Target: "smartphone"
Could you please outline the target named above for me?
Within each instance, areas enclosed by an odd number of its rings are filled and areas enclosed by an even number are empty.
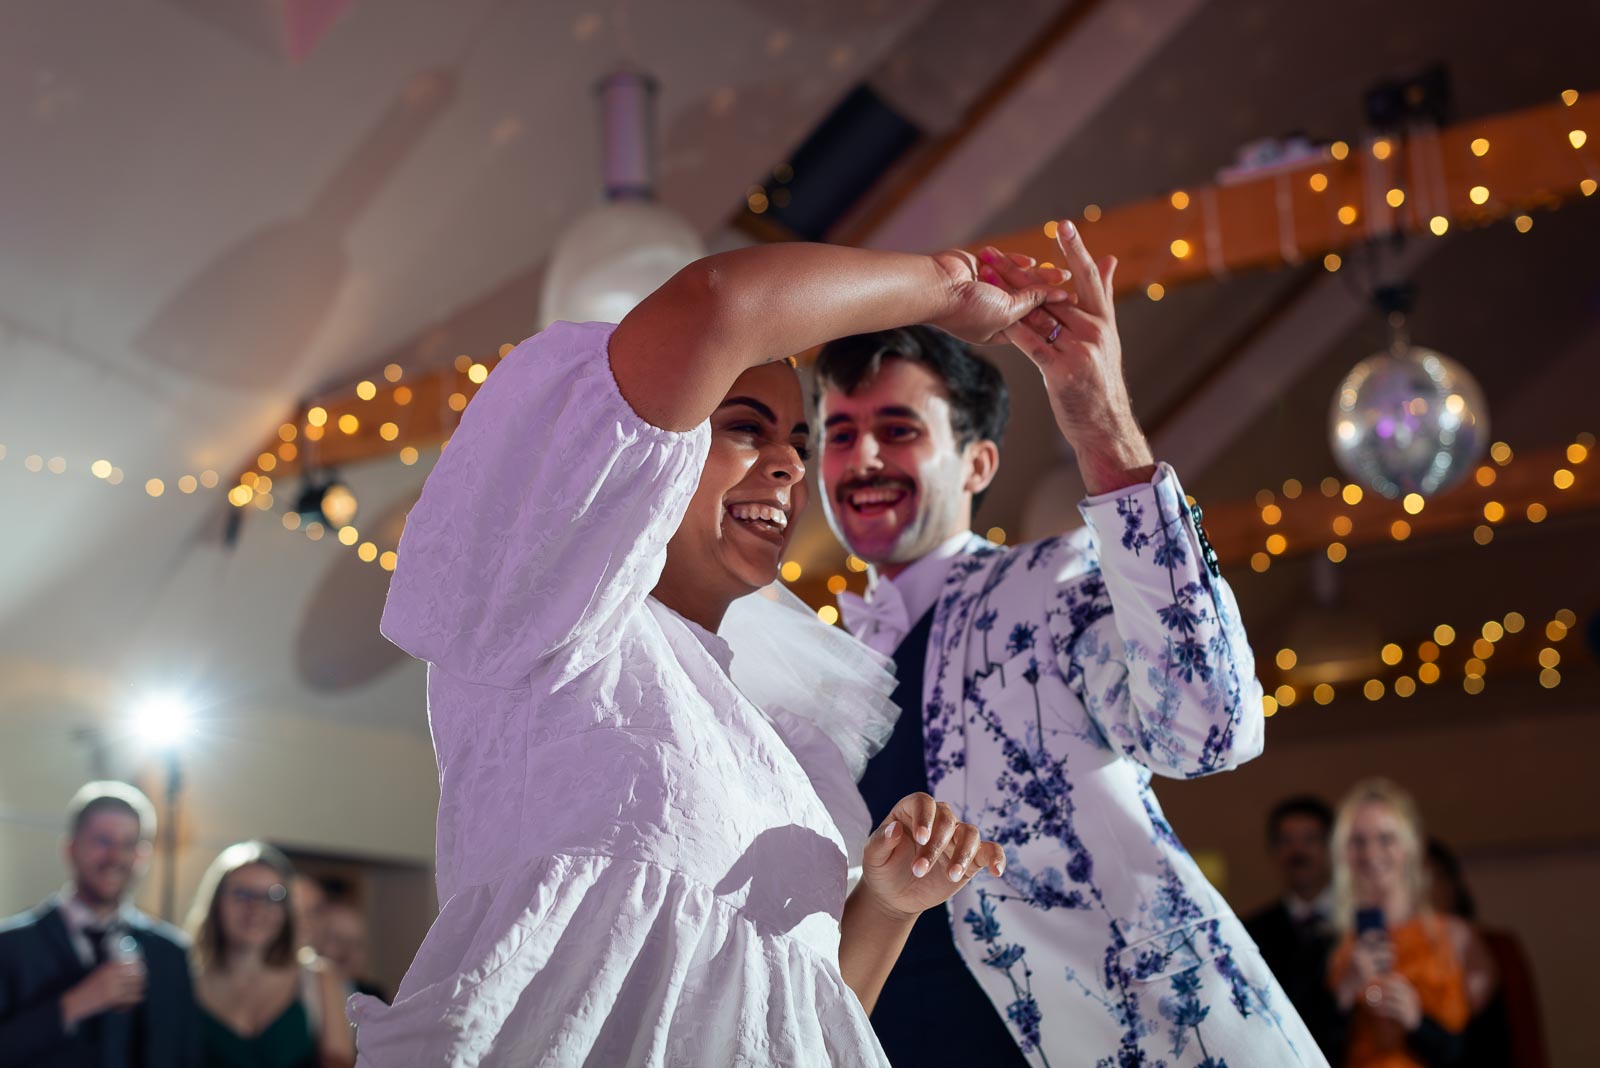
[[[1386,924],[1382,908],[1361,908],[1356,912],[1355,921],[1355,931],[1358,937],[1371,933],[1386,934]]]

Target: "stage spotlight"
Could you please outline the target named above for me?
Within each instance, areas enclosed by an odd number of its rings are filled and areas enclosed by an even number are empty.
[[[334,475],[328,474],[319,478],[315,475],[308,476],[306,483],[299,495],[293,510],[300,515],[302,525],[314,522],[337,529],[345,527],[354,521],[358,505],[354,493]]]
[[[192,712],[182,699],[170,694],[159,694],[144,698],[133,710],[132,719],[135,732],[149,746],[164,749],[174,749],[187,739],[192,730]]]

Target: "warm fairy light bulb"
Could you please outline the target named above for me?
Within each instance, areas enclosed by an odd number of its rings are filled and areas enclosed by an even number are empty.
[[[1338,208],[1337,216],[1340,223],[1347,226],[1354,224],[1358,217],[1357,209],[1351,205],[1345,205]]]
[[[1275,662],[1280,669],[1286,671],[1293,669],[1298,661],[1297,653],[1292,649],[1287,648],[1283,648],[1278,651],[1275,658]]]
[[[1475,185],[1469,191],[1469,198],[1474,205],[1483,205],[1488,201],[1490,194],[1488,188],[1482,185]]]
[[[357,397],[364,401],[371,401],[376,395],[376,387],[374,383],[368,380],[364,380],[359,382],[356,388]]]
[[[1372,155],[1379,160],[1387,160],[1390,156],[1392,152],[1392,145],[1387,139],[1379,139],[1372,144],[1371,149]]]
[[[796,581],[802,576],[802,567],[797,561],[787,561],[780,567],[780,573],[783,580],[791,583]]]
[[[833,625],[837,623],[839,618],[839,614],[837,608],[832,605],[824,605],[817,610],[818,618],[826,624]]]
[[[1315,172],[1308,179],[1308,184],[1311,190],[1319,193],[1325,191],[1328,186],[1328,179],[1326,175],[1320,172]]]
[[[1162,300],[1165,294],[1165,287],[1159,283],[1152,283],[1147,288],[1147,296],[1151,301],[1156,302]]]
[[[1569,141],[1574,149],[1581,149],[1586,142],[1587,138],[1586,132],[1580,129],[1569,130],[1568,137]]]
[[[1347,550],[1344,544],[1336,541],[1329,544],[1326,551],[1327,558],[1333,563],[1337,564],[1343,562],[1347,556]]]
[[[1390,188],[1385,195],[1386,202],[1390,207],[1395,208],[1402,206],[1405,200],[1405,192],[1399,188]]]
[[[1470,145],[1470,149],[1474,156],[1481,157],[1485,156],[1488,152],[1490,147],[1490,142],[1485,138],[1480,137],[1473,140]]]
[[[1429,219],[1429,227],[1431,232],[1437,236],[1443,236],[1448,232],[1449,226],[1449,220],[1444,216],[1436,215]]]
[[[1188,194],[1183,191],[1176,191],[1171,194],[1170,201],[1172,207],[1178,210],[1184,210],[1189,206],[1190,198]]]
[[[1173,256],[1180,259],[1187,258],[1193,249],[1188,241],[1180,238],[1171,242],[1170,246],[1170,250]]]
[[[1339,270],[1342,265],[1342,259],[1338,254],[1330,252],[1324,256],[1323,264],[1326,270],[1330,272],[1335,272]]]

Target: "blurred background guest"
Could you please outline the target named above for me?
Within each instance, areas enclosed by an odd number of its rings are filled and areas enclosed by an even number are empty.
[[[344,1014],[345,987],[341,976],[319,959],[301,960],[289,897],[295,874],[287,858],[275,848],[260,842],[243,842],[223,850],[204,875],[189,916],[205,1063],[216,1068],[346,1068],[354,1063],[354,1036]]]
[[[1485,927],[1478,923],[1476,905],[1456,854],[1441,840],[1429,838],[1426,859],[1430,903],[1437,913],[1457,917],[1470,925],[1487,950],[1493,965],[1493,989],[1486,1005],[1470,1019],[1465,1040],[1464,1066],[1488,1068],[1514,1064],[1518,1068],[1544,1068],[1549,1064],[1533,971],[1519,939],[1509,930]]]
[[[1426,894],[1421,820],[1410,796],[1388,780],[1370,779],[1358,783],[1341,803],[1333,832],[1335,920],[1343,936],[1334,951],[1328,978],[1343,1017],[1342,1056],[1330,1059],[1351,1068],[1433,1068],[1461,1063],[1468,1020],[1487,1003],[1493,984],[1492,965],[1482,944],[1463,920],[1434,911]]]
[[[1335,938],[1329,842],[1334,813],[1318,796],[1298,795],[1279,802],[1269,814],[1266,831],[1268,852],[1280,879],[1280,899],[1246,918],[1244,923],[1266,961],[1320,1045],[1327,1053],[1337,1024],[1337,1011],[1326,983],[1328,957]]]
[[[315,945],[319,955],[343,977],[350,992],[370,994],[388,1002],[388,993],[371,978],[370,957],[370,938],[366,910],[349,886],[341,881],[330,881],[323,884],[325,899],[320,912]]]
[[[132,1066],[185,1068],[199,1063],[194,1000],[181,932],[138,911],[129,898],[146,867],[155,830],[155,812],[142,791],[121,782],[91,782],[80,789],[69,805],[64,857],[72,877],[61,891],[35,909],[0,923],[0,1066],[47,1065],[60,1068]]]

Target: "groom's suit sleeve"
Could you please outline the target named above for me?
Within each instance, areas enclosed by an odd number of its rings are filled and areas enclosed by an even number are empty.
[[[1048,615],[1057,664],[1112,747],[1158,774],[1185,779],[1233,768],[1262,752],[1264,727],[1262,691],[1254,673],[1254,660],[1231,589],[1219,574],[1173,469],[1162,463],[1151,481],[1087,500],[1080,506],[1097,544],[1100,571],[1061,582]]]

